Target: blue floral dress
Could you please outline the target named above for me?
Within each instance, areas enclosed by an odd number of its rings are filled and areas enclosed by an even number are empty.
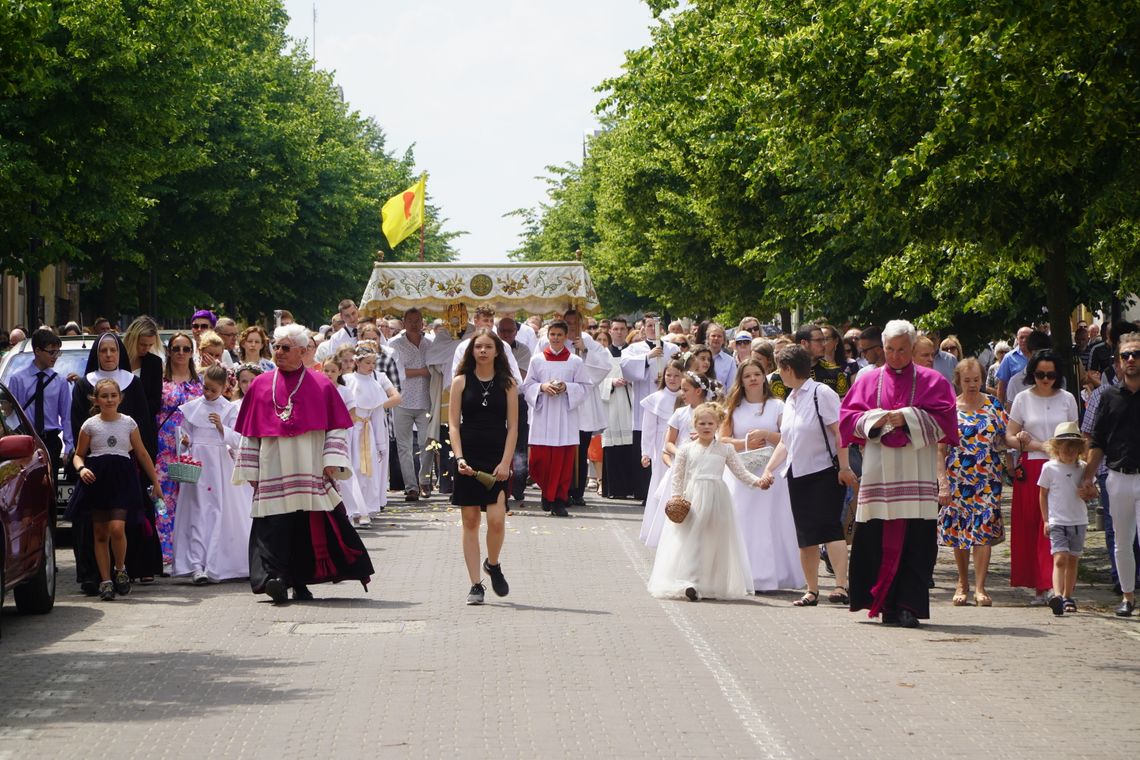
[[[960,440],[959,445],[950,448],[946,464],[952,502],[939,510],[938,532],[940,545],[961,549],[1001,543],[1004,539],[1004,525],[1000,508],[1004,468],[1002,456],[1007,419],[1005,410],[996,398],[985,394],[982,406],[976,413],[959,409],[957,413]]]
[[[161,409],[156,416],[156,425],[160,426],[158,430],[158,451],[155,463],[161,486],[167,515],[156,515],[156,526],[159,533],[164,565],[173,562],[173,530],[179,483],[169,478],[167,474],[167,465],[177,457],[177,441],[176,432],[183,423],[184,417],[179,407],[203,394],[201,382],[196,378],[186,382],[163,381]]]

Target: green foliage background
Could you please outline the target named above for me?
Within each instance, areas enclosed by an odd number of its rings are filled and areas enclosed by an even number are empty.
[[[806,316],[866,324],[902,316],[976,340],[1007,332],[1022,320],[1040,321],[1045,306],[1056,334],[1067,334],[1070,309],[1140,290],[1140,154],[1139,3],[1134,0],[1055,0],[1048,2],[937,0],[694,0],[685,4],[656,0],[652,45],[629,53],[622,74],[599,87],[606,130],[592,140],[583,165],[551,168],[549,203],[520,213],[528,222],[517,259],[559,259],[580,248],[609,311],[654,307],[675,313],[736,319],[799,306]]]
[[[394,255],[380,232],[380,206],[417,179],[413,153],[391,154],[380,125],[350,109],[331,78],[285,36],[287,17],[279,0],[22,0],[0,4],[0,266],[13,275],[34,272],[51,263],[65,262],[87,282],[88,301],[107,316],[147,311],[153,269],[160,316],[183,321],[193,309],[209,305],[251,321],[288,307],[302,321],[318,325],[344,296],[360,297],[378,250],[391,261],[418,257],[417,241],[405,242]],[[439,209],[427,204],[426,260],[453,260],[455,232],[444,231]]]

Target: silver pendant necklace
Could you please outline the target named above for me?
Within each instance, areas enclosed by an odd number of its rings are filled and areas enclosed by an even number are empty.
[[[293,411],[293,399],[303,383],[306,371],[303,367],[299,382],[287,398],[286,403],[283,407],[279,405],[276,399],[276,390],[279,373],[279,369],[275,369],[271,394],[271,399],[275,410],[275,414],[284,422],[289,420]]]
[[[482,397],[481,406],[486,407],[488,406],[488,396],[491,388],[493,387],[494,381],[493,377],[489,382],[485,383],[476,376],[476,378],[482,387]]]

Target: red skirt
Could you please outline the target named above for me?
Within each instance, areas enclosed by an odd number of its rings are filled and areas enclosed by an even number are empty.
[[[1052,577],[1053,565],[1049,540],[1045,535],[1039,500],[1039,489],[1037,482],[1046,460],[1022,457],[1021,463],[1025,474],[1025,480],[1015,480],[1012,498],[1010,537],[1010,586],[1031,588],[1039,593],[1053,587]]]

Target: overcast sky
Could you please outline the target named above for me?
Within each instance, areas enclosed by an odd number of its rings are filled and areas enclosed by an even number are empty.
[[[313,45],[313,10],[316,5],[316,56],[319,67],[333,70],[351,106],[378,121],[387,135],[389,149],[399,156],[412,143],[419,170],[428,171],[427,194],[448,220],[447,229],[468,231],[454,242],[464,262],[505,261],[507,252],[518,245],[519,220],[502,216],[515,208],[536,206],[544,200],[544,166],[581,160],[583,135],[597,126],[594,110],[600,95],[593,90],[603,79],[619,73],[626,50],[648,45],[652,14],[640,0],[498,0],[489,3],[466,0],[315,0],[284,0],[291,20],[289,34]]]

